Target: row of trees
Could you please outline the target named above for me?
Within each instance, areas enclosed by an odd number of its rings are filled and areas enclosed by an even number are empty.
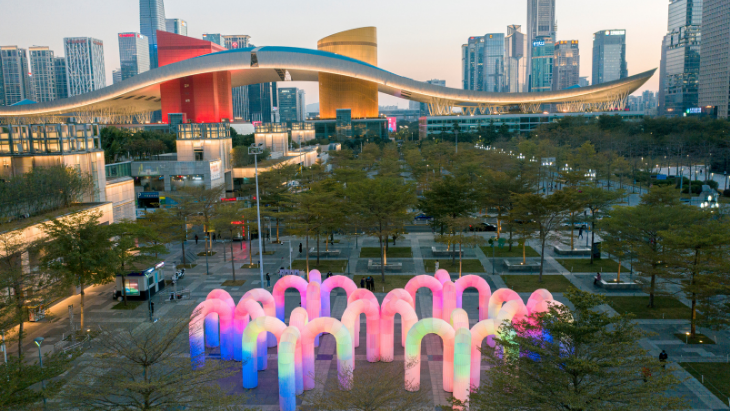
[[[127,129],[119,129],[115,127],[107,127],[102,129],[100,134],[101,144],[105,154],[105,159],[107,164],[118,162],[122,158],[127,160],[136,159],[149,159],[153,156],[165,153],[172,153],[176,152],[175,135],[170,133],[143,131],[131,131]]]

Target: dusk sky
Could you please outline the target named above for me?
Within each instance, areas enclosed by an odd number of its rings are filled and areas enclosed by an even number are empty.
[[[315,48],[318,39],[343,30],[365,26],[375,26],[378,30],[378,66],[400,75],[422,81],[434,78],[445,79],[448,87],[461,88],[461,46],[471,36],[506,32],[506,25],[519,24],[526,31],[526,0],[495,1],[380,0],[354,1],[349,0],[269,1],[235,0],[165,0],[166,18],[182,18],[188,22],[189,36],[199,38],[205,33],[248,34],[256,46],[272,45]],[[64,55],[62,41],[63,37],[94,37],[104,41],[107,86],[112,83],[111,71],[119,67],[117,33],[128,31],[139,32],[139,0],[0,0],[3,18],[0,27],[0,45],[16,45],[23,48],[34,46],[49,46],[59,56]],[[557,0],[558,40],[580,40],[581,76],[591,76],[592,33],[604,29],[627,29],[627,55],[629,75],[659,67],[661,42],[667,27],[667,0]],[[305,88],[307,104],[318,102],[317,84],[293,82],[291,86]],[[379,104],[407,106],[407,101],[381,94]],[[641,90],[658,90],[659,72]]]

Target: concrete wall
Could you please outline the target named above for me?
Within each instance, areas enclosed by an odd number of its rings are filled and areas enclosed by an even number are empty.
[[[108,181],[106,187],[106,195],[107,201],[112,202],[113,206],[113,221],[116,223],[124,219],[131,220],[136,220],[136,202],[134,186],[134,180],[130,177],[121,177]]]

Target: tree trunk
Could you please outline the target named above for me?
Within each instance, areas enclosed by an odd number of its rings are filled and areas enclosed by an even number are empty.
[[[574,249],[574,220],[575,212],[572,212],[571,215],[571,222],[570,233],[571,247],[571,251],[575,250]]]
[[[320,241],[319,243],[320,234],[318,230],[316,235],[317,253],[317,266],[319,266],[320,262]]]
[[[251,248],[252,244],[251,240],[252,234],[250,228],[250,223],[248,229],[249,229],[247,237],[248,237],[249,249],[249,256],[250,262],[249,264],[251,268],[252,266],[252,250]]]
[[[511,222],[509,228],[509,237],[508,241],[509,245],[508,251],[512,252],[512,248],[513,230],[513,226],[514,222]]]
[[[463,244],[459,243],[459,278],[463,277],[462,276],[462,245]]]
[[[547,233],[543,236],[542,230],[540,235],[541,239],[541,257],[539,278],[539,282],[542,282],[544,263],[544,258],[545,254],[544,252],[545,248],[545,244],[547,236]]]
[[[618,264],[618,268],[617,283],[620,283],[621,269],[621,258],[619,258]]]
[[[23,355],[23,340],[25,336],[24,325],[24,315],[25,307],[23,303],[25,299],[24,294],[22,290],[22,286],[18,284],[14,287],[17,304],[16,305],[16,311],[18,315],[19,328],[18,335],[18,358],[22,359]],[[22,360],[20,364],[22,365]]]
[[[276,220],[276,240],[278,244],[280,241],[280,228],[279,219],[278,217],[274,220]]]
[[[385,282],[385,252],[383,243],[382,238],[382,234],[379,235],[379,236],[381,252],[381,278],[383,282],[384,284]]]
[[[650,296],[649,307],[650,308],[654,308],[654,299],[656,280],[656,274],[652,274],[651,276],[650,289],[649,298]]]
[[[308,243],[309,237],[309,233],[307,230],[306,239],[306,266],[307,278],[308,280],[309,266],[309,248]]]
[[[84,330],[84,316],[85,298],[85,294],[84,285],[83,281],[80,281],[80,330]]]
[[[694,338],[696,333],[696,294],[692,292],[691,311],[691,337]]]
[[[183,268],[186,261],[185,250],[185,244],[186,238],[185,238],[181,241],[182,251],[182,260]]]
[[[235,283],[236,280],[235,273],[234,256],[233,245],[232,246],[233,240],[233,231],[231,228],[230,232],[231,236],[230,247],[231,256],[232,274],[232,279]]]
[[[591,258],[590,260],[590,264],[594,264],[594,255],[593,250],[595,242],[595,210],[591,210],[592,212],[592,220],[591,225],[592,229],[591,236],[591,243],[590,254]]]

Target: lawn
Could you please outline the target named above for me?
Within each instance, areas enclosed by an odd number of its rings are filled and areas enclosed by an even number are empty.
[[[459,271],[459,259],[457,258],[453,264],[451,258],[438,259],[440,260],[432,259],[425,259],[423,260],[426,272],[429,273],[435,272],[435,262],[439,260],[439,269],[444,269],[451,273],[457,274]],[[466,272],[481,273],[485,272],[484,268],[478,259],[462,259],[462,273]]]
[[[523,248],[516,244],[513,245],[511,252],[506,244],[503,248],[495,246],[494,251],[494,258],[503,257],[523,257]],[[528,246],[525,249],[525,253],[526,257],[538,257],[540,256],[532,247]],[[490,246],[481,246],[482,251],[488,258],[492,258],[493,254],[492,247]]]
[[[133,310],[135,309],[139,306],[147,302],[141,301],[132,301],[128,300],[126,306],[123,300],[111,307],[111,309],[124,310]]]
[[[574,273],[595,273],[599,272],[616,273],[618,272],[618,263],[610,259],[605,259],[595,260],[592,265],[589,258],[577,258],[575,259],[557,259],[555,260],[566,269]]]
[[[730,364],[726,363],[696,363],[679,363],[683,368],[699,381],[702,382],[702,376],[704,376],[704,386],[714,394],[721,402],[726,403],[730,400]]]
[[[675,336],[682,341],[686,342],[686,344],[704,344],[702,345],[710,344],[714,345],[716,343],[712,339],[705,335],[698,333],[696,333],[694,337],[689,337],[688,334],[682,333],[676,333]]]
[[[414,277],[411,275],[385,275],[385,283],[383,283],[380,273],[369,274],[374,278],[374,292],[380,293],[384,292],[387,293],[392,290],[398,288],[404,288],[408,281]],[[358,286],[360,285],[360,279],[366,277],[365,275],[356,275],[352,278]]]
[[[649,296],[629,297],[617,296],[619,297],[606,297],[609,305],[619,313],[629,313],[634,314],[637,319],[689,319],[691,309],[674,298],[665,296],[655,296],[654,301],[655,308],[648,308],[649,300]]]
[[[327,273],[328,271],[332,271],[334,273],[346,273],[347,264],[348,260],[329,260],[321,259],[319,264],[316,263],[316,258],[312,259],[310,256],[309,265],[310,270],[315,269],[319,270],[323,274]],[[306,268],[306,260],[294,260],[292,264],[292,269],[305,270]]]
[[[225,280],[221,285],[221,286],[228,287],[228,286],[233,287],[242,286],[247,281],[245,280]]]
[[[543,281],[539,283],[539,275],[501,275],[502,278],[507,286],[517,292],[532,292],[538,289],[543,288],[551,292],[564,292],[573,287],[570,281],[561,275],[543,275]]]
[[[412,258],[412,251],[410,247],[389,247],[387,251],[386,258]],[[379,247],[362,247],[361,249],[360,258],[380,258],[381,252]]]

